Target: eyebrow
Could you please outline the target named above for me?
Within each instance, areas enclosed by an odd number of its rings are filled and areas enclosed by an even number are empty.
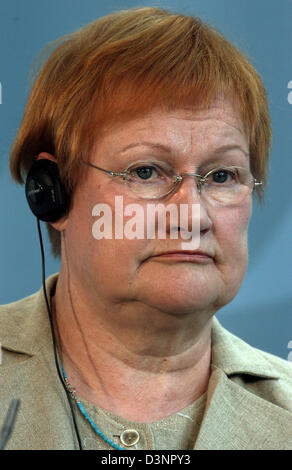
[[[144,141],[145,142],[134,143],[130,144],[124,148],[122,149],[121,153],[131,148],[143,146],[147,146],[153,149],[159,150],[165,152],[173,154],[174,152],[172,148],[166,145],[159,143],[150,142]],[[240,150],[245,156],[249,157],[249,153],[245,151],[243,147],[241,145],[237,144],[227,144],[219,147],[214,150],[213,152],[215,155],[227,152],[231,150]]]

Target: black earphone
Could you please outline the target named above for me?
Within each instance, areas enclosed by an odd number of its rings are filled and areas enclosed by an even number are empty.
[[[26,197],[30,208],[33,213],[39,220],[47,222],[58,220],[67,210],[69,201],[64,187],[61,181],[57,164],[49,159],[40,159],[34,162],[27,176],[25,188]]]
[[[25,192],[28,203],[31,210],[37,219],[37,225],[39,236],[42,259],[42,278],[43,290],[47,308],[50,324],[53,344],[55,363],[59,378],[66,393],[72,416],[75,431],[80,451],[82,448],[82,444],[79,431],[76,420],[75,412],[70,394],[65,385],[58,360],[56,341],[53,324],[53,319],[47,295],[45,281],[45,261],[42,237],[40,225],[40,221],[51,222],[58,220],[67,211],[69,204],[69,199],[61,180],[57,164],[49,159],[40,159],[34,162],[27,176],[25,186]]]

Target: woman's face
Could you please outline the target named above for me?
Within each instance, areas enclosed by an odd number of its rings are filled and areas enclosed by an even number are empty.
[[[177,191],[158,201],[140,199],[117,177],[113,177],[87,166],[86,179],[79,184],[74,195],[74,203],[67,219],[53,225],[61,230],[66,230],[66,248],[71,278],[81,297],[89,300],[93,306],[100,303],[106,307],[120,305],[135,305],[138,309],[151,307],[174,317],[200,311],[210,314],[232,300],[241,285],[247,265],[247,232],[252,206],[250,194],[236,206],[220,206],[200,200],[194,178],[185,178]],[[155,110],[141,117],[106,127],[88,159],[91,163],[111,171],[120,172],[132,162],[139,160],[160,160],[172,165],[177,173],[197,173],[201,174],[222,164],[249,168],[249,146],[240,117],[228,100],[215,103],[209,110],[197,109],[176,109],[172,111]],[[139,204],[146,215],[147,204],[159,202],[165,204],[200,204],[200,242],[199,249],[210,254],[211,258],[201,262],[179,257],[154,256],[159,253],[182,248],[181,239],[170,239],[170,226],[168,221],[165,239],[130,239],[126,237],[115,239],[113,222],[113,239],[97,239],[93,235],[93,224],[99,218],[91,214],[96,204],[108,204],[115,218],[115,196],[122,196],[124,207],[132,203]],[[146,143],[164,145],[169,150],[151,146]],[[125,222],[132,217],[124,217]]]

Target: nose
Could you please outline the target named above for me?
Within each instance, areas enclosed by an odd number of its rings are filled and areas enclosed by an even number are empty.
[[[201,187],[201,185],[199,181],[200,175],[193,173],[186,173],[181,175],[183,178],[180,184],[180,187],[178,191],[182,193],[186,193],[190,191],[193,198],[198,199],[200,199]]]
[[[179,231],[183,229],[182,225],[188,229],[188,231],[193,229],[195,223],[199,224],[199,231],[201,235],[210,230],[213,224],[207,206],[201,198],[200,190],[197,183],[198,179],[191,174],[187,176],[185,176],[181,182],[179,187],[176,192],[172,196],[170,202],[177,205],[179,214],[183,213],[184,224],[180,224]],[[196,206],[196,210],[192,210],[193,206]],[[194,217],[200,219],[195,222]],[[188,210],[186,212],[186,205],[188,206]]]

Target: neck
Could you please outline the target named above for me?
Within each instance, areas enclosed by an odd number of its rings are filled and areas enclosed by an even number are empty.
[[[57,342],[62,361],[70,383],[75,388],[79,398],[93,403],[102,408],[127,419],[143,422],[151,422],[169,415],[186,407],[198,398],[206,391],[210,375],[211,349],[211,317],[202,328],[195,320],[195,315],[190,318],[171,317],[162,319],[166,314],[135,303],[108,306],[100,305],[94,309],[82,299],[82,295],[74,296],[64,287],[63,280],[59,277],[55,294],[52,303]]]

